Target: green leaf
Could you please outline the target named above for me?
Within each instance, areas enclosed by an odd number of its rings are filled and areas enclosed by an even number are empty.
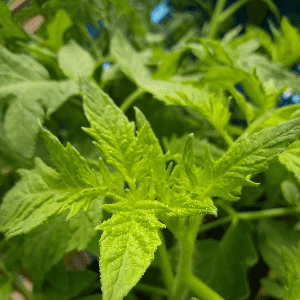
[[[193,152],[194,150],[195,164],[198,166],[202,167],[204,166],[205,154],[205,149],[207,144],[209,145],[209,149],[212,156],[214,160],[216,160],[220,158],[225,152],[225,151],[213,144],[208,142],[206,138],[198,139],[200,138],[195,138],[194,141],[194,147]],[[166,149],[170,151],[170,155],[174,161],[175,160],[178,163],[181,159],[181,154],[183,151],[186,139],[187,139],[187,134],[181,137],[177,137],[176,134],[173,134],[170,140],[163,138],[163,143]]]
[[[27,34],[21,26],[16,22],[12,16],[11,12],[5,3],[1,2],[0,3],[0,9],[1,13],[0,20],[0,26],[2,27],[0,31],[0,40],[3,41],[3,39],[15,39],[28,40],[28,36]]]
[[[288,180],[285,180],[281,182],[281,189],[285,199],[292,205],[300,206],[300,196],[298,188],[296,184]]]
[[[199,188],[201,186],[201,182],[197,176],[197,174],[201,169],[196,169],[193,153],[193,134],[190,134],[186,140],[183,153],[182,158],[178,165],[174,169],[170,176],[168,175],[170,170],[167,170],[163,179],[164,184],[163,185],[162,196],[158,195],[160,200],[168,205],[172,211],[166,215],[170,216],[177,216],[186,217],[201,214],[210,214],[217,215],[217,210],[213,203],[211,198],[204,196]]]
[[[291,255],[291,254],[286,248],[282,247],[281,250],[283,261],[284,263],[287,276],[288,283],[285,287],[285,289],[284,300],[299,300],[300,298],[300,241],[297,248],[293,247],[293,249],[294,255]]]
[[[63,46],[58,53],[58,62],[60,67],[66,76],[72,79],[79,83],[79,77],[81,76],[88,77],[92,76],[94,70],[95,64],[93,57],[73,40],[72,39],[69,43]]]
[[[133,122],[129,122],[127,118],[124,114],[114,103],[111,98],[98,87],[84,79],[81,79],[81,88],[84,100],[84,108],[86,116],[92,128],[84,128],[84,130],[95,139],[96,143],[95,143],[109,164],[113,165],[123,176],[130,186],[131,182],[130,176],[132,167],[128,161],[132,146],[135,142],[135,133],[134,135],[135,126]]]
[[[300,159],[300,141],[295,141],[295,142],[288,146],[287,150],[281,155],[279,156],[279,160],[281,164],[285,166],[287,170],[293,172],[298,181],[299,184],[300,182],[300,165],[299,167]]]
[[[228,55],[219,41],[207,41],[206,44],[211,47],[211,48],[213,51],[214,57],[218,62],[218,63],[227,65],[232,66],[233,64],[233,62]],[[205,43],[205,42],[202,38],[201,40],[201,44]]]
[[[41,286],[47,274],[53,266],[54,266],[64,257],[65,253],[72,251],[76,249],[79,251],[86,249],[93,238],[100,235],[94,229],[102,220],[102,213],[100,207],[103,201],[102,196],[93,201],[87,212],[82,211],[76,216],[68,221],[66,221],[66,214],[64,214],[47,222],[36,228],[26,235],[24,247],[25,251],[22,258],[23,260],[23,264],[30,273],[34,281],[36,287]],[[64,282],[63,277],[59,281]],[[34,260],[30,259],[32,257],[36,258]],[[65,289],[69,288],[66,284]]]
[[[281,247],[284,246],[292,255],[292,246],[296,247],[300,239],[300,233],[292,229],[292,227],[280,220],[260,220],[257,226],[258,238],[258,248],[263,259],[270,269],[274,271],[278,281],[281,285],[285,285],[289,283],[286,276],[285,267],[283,261],[282,262]]]
[[[194,134],[189,134],[189,135],[186,141],[184,151],[182,157],[182,161],[184,164],[185,171],[190,181],[192,189],[194,189],[196,186],[197,182],[197,178],[196,173],[194,169],[195,159],[194,161],[193,144]]]
[[[29,159],[34,154],[36,137],[39,131],[37,119],[43,120],[46,116],[51,114],[71,96],[78,93],[78,87],[76,83],[70,80],[60,81],[50,81],[48,72],[45,67],[29,56],[22,54],[13,54],[0,45],[0,99],[10,96],[14,96],[10,102],[5,115],[4,124],[5,133],[11,145],[18,153]]]
[[[254,265],[257,261],[258,257],[256,252],[252,234],[253,228],[247,221],[240,220],[232,223],[220,242],[212,239],[197,241],[195,245],[194,260],[192,269],[195,275],[201,279],[225,299],[247,299],[250,294],[250,290],[248,282],[247,273],[248,269]]]
[[[47,25],[47,31],[48,39],[44,42],[40,42],[39,45],[48,47],[51,51],[57,52],[63,45],[63,39],[65,31],[70,28],[73,24],[73,23],[71,19],[66,11],[62,9],[59,9],[56,13],[53,19]]]
[[[258,184],[249,180],[250,175],[259,173],[267,169],[269,164],[277,158],[279,154],[285,151],[287,145],[296,140],[300,133],[300,117],[266,129],[248,136],[248,134],[242,135],[226,153],[216,162],[212,159],[207,148],[203,171],[198,174],[199,181],[201,185],[200,189],[203,195],[210,197],[215,196],[221,197],[228,200],[234,201],[240,199],[230,194],[231,190],[239,186],[257,186]]]
[[[136,155],[137,151],[143,147],[148,146],[148,149],[151,149],[151,152],[146,156],[146,149],[140,154],[146,159],[147,157],[148,162],[147,164],[141,161],[140,163],[144,163],[141,167],[148,170],[153,170],[151,174],[152,178],[157,186],[159,192],[161,187],[162,183],[163,176],[165,172],[165,158],[161,149],[160,144],[151,127],[149,123],[143,114],[138,108],[134,107],[136,115],[136,123],[139,130],[137,137],[136,147],[135,152],[132,153],[132,161]]]
[[[237,103],[237,104],[241,110],[245,115],[247,123],[247,124],[249,127],[254,117],[254,111],[251,105],[246,101],[245,97],[234,88],[228,84],[227,86],[227,90],[231,93]]]
[[[290,67],[300,59],[300,55],[298,49],[296,45],[300,43],[300,35],[297,29],[292,26],[286,16],[283,16],[281,20],[281,30],[279,35],[275,37],[275,43],[273,51],[271,54],[274,61],[283,63],[288,69]]]
[[[279,108],[274,108],[269,110],[264,114],[259,117],[246,129],[245,133],[251,134],[276,125],[280,123],[294,119],[298,117],[300,104],[294,104],[296,105],[292,105]]]
[[[207,118],[208,120],[220,133],[224,134],[224,126],[228,123],[230,118],[229,107],[230,98],[225,98],[223,92],[219,89],[213,92],[208,89],[198,89],[191,85],[185,85],[168,81],[156,80],[151,79],[151,73],[144,64],[144,60],[140,53],[137,54],[136,52],[126,39],[121,32],[117,30],[112,39],[112,53],[115,57],[122,71],[139,86],[143,89],[154,95],[154,97],[170,105],[170,104],[184,106],[188,106]]]
[[[65,147],[62,146],[58,139],[45,129],[41,129],[49,151],[56,166],[60,173],[47,166],[38,158],[36,158],[36,168],[30,171],[26,170],[19,170],[22,178],[5,196],[0,211],[0,225],[1,231],[6,232],[7,237],[26,233],[42,223],[52,218],[61,214],[69,209],[68,219],[76,215],[82,209],[86,210],[89,208],[91,201],[101,195],[105,194],[106,188],[99,186],[98,180],[95,172],[91,171],[86,162],[75,149],[69,144]]]
[[[122,300],[137,283],[143,275],[153,259],[155,250],[161,243],[157,229],[161,228],[165,228],[165,225],[159,222],[154,215],[139,210],[137,213],[132,206],[130,210],[125,205],[123,211],[114,214],[112,218],[96,227],[96,229],[104,231],[100,240],[100,267],[103,297],[104,300]]]
[[[169,54],[162,52],[164,54],[162,58],[161,56],[162,62],[159,67],[152,76],[152,79],[157,80],[166,80],[170,79],[174,74],[175,76],[178,66],[179,62],[183,53],[183,51],[175,51]]]

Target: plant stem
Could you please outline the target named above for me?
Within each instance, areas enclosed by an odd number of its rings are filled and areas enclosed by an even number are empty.
[[[195,216],[185,220],[185,224],[182,224],[182,230],[179,234],[179,239],[181,250],[178,272],[175,281],[172,293],[172,300],[182,300],[187,292],[187,287],[196,292],[201,299],[210,300],[222,300],[222,298],[215,292],[199,279],[196,278],[192,273],[191,269],[192,263],[192,259],[194,244],[198,230],[202,220],[203,216]]]
[[[187,274],[191,273],[191,266],[193,250],[193,241],[190,239],[188,234],[186,234],[186,238],[182,238],[180,241],[180,251],[181,249],[180,258],[178,272],[176,277],[175,282],[172,293],[172,300],[181,300],[185,294],[187,289],[184,279]]]
[[[158,248],[158,253],[161,264],[160,267],[165,285],[169,292],[170,293],[171,293],[174,282],[174,277],[171,265],[169,260],[169,256],[168,252],[166,248],[165,241],[161,231],[159,231],[160,237],[162,241],[162,243]]]
[[[230,135],[229,135],[227,131],[223,130],[219,132],[221,133],[221,134],[227,144],[229,148],[234,144],[234,142]]]
[[[205,300],[225,300],[213,290],[209,287],[203,282],[201,280],[191,273],[185,277],[185,284],[202,299]]]
[[[133,93],[128,96],[122,104],[120,108],[125,113],[127,110],[132,104],[136,99],[145,93],[146,93],[146,91],[140,88],[139,88],[133,92]]]
[[[221,24],[220,17],[226,2],[226,0],[218,0],[217,4],[212,17],[210,24],[209,31],[207,37],[209,39],[215,39],[218,32],[219,25]]]
[[[147,292],[155,293],[156,294],[168,296],[169,293],[168,290],[158,287],[153,286],[148,284],[139,283],[133,288],[135,289]]]
[[[246,220],[251,220],[265,218],[269,218],[288,215],[291,214],[296,214],[300,213],[300,207],[290,207],[288,208],[277,208],[260,211],[252,212],[245,212],[237,213],[233,216],[228,216],[213,222],[204,225],[199,229],[199,233],[204,232],[211,229],[232,221],[234,218]]]

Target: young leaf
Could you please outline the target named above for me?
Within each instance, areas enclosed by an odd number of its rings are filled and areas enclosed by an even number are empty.
[[[137,126],[139,130],[137,137],[137,141],[136,148],[139,144],[145,146],[152,147],[152,150],[148,157],[149,163],[145,166],[149,171],[149,169],[153,170],[152,177],[155,183],[158,187],[159,190],[162,183],[162,178],[164,174],[165,170],[165,159],[161,148],[159,142],[154,133],[149,123],[143,114],[139,109],[135,107],[136,119]],[[134,153],[131,154],[134,155]]]
[[[62,47],[63,43],[63,38],[65,31],[73,25],[72,19],[70,17],[66,11],[62,9],[59,9],[56,13],[53,19],[47,25],[47,31],[48,39],[44,42],[40,42],[39,44],[47,47],[51,50],[55,52],[56,52]]]
[[[287,180],[285,180],[281,182],[281,190],[284,197],[287,201],[289,203],[293,206],[300,206],[300,194],[297,186],[294,182]]]
[[[65,149],[56,137],[46,130],[41,128],[42,134],[46,141],[47,147],[60,174],[51,168],[47,166],[38,158],[36,158],[36,168],[30,171],[26,170],[19,170],[22,178],[5,196],[0,211],[0,228],[6,235],[11,237],[20,234],[27,233],[35,227],[52,218],[61,214],[67,210],[70,209],[67,219],[77,214],[82,209],[87,210],[92,200],[106,193],[106,187],[100,187],[95,173],[90,170],[86,162],[75,149],[69,143]]]
[[[122,210],[114,214],[112,218],[96,227],[95,229],[104,230],[100,240],[100,268],[103,296],[103,300],[122,300],[137,283],[143,275],[153,259],[155,250],[161,243],[157,230],[160,228],[165,228],[165,225],[159,222],[154,215],[142,210],[135,211],[133,207],[125,205]],[[118,210],[122,209],[120,205]]]
[[[209,197],[216,196],[233,201],[240,199],[230,194],[231,190],[241,185],[254,186],[259,185],[249,180],[250,174],[255,174],[266,170],[269,164],[273,161],[285,150],[287,145],[297,139],[300,133],[300,117],[293,120],[278,124],[274,126],[248,136],[248,134],[241,136],[229,150],[216,162],[212,159],[207,148],[204,169],[199,174],[200,189],[204,195]]]
[[[300,298],[300,243],[298,243],[298,247],[297,248],[293,247],[293,249],[294,255],[290,255],[292,254],[286,249],[287,248],[281,247],[281,251],[283,260],[285,267],[287,278],[288,283],[285,287],[285,289],[284,300],[299,300]]]
[[[300,158],[300,141],[298,140],[288,146],[287,150],[281,155],[279,156],[279,160],[281,164],[285,166],[287,170],[292,171],[300,184],[300,170],[299,166]]]
[[[80,47],[73,39],[67,44],[62,47],[58,54],[58,62],[60,67],[63,71],[65,75],[72,79],[79,83],[79,77],[82,76],[88,77],[92,75],[94,70],[95,63],[92,57],[89,52]]]
[[[168,216],[177,216],[186,217],[201,214],[210,214],[217,215],[217,210],[213,203],[211,198],[201,194],[201,190],[199,190],[199,185],[201,188],[201,182],[198,178],[193,155],[193,134],[190,134],[186,140],[183,153],[182,158],[178,165],[174,169],[168,180],[165,180],[162,201],[168,205],[172,212],[168,213]]]
[[[128,162],[129,153],[131,152],[131,148],[135,142],[135,133],[134,135],[135,126],[133,122],[129,122],[127,118],[124,114],[114,103],[109,96],[96,86],[92,84],[86,79],[81,79],[81,88],[84,100],[84,107],[85,113],[92,128],[84,128],[84,130],[94,138],[96,142],[95,143],[109,164],[113,165],[123,176],[126,181],[131,184],[131,166]]]
[[[47,115],[52,113],[71,96],[78,93],[78,86],[73,80],[55,81],[50,81],[48,72],[46,68],[28,55],[20,54],[13,54],[0,45],[0,99],[12,94],[14,97],[10,103],[5,115],[4,124],[5,133],[14,149],[27,158],[32,157],[35,147],[35,140],[39,130],[37,119],[43,120],[45,116],[44,108]]]
[[[297,62],[299,60],[300,56],[298,49],[296,45],[300,42],[300,35],[297,29],[292,26],[286,16],[283,16],[280,26],[281,26],[281,31],[279,36],[275,38],[275,44],[273,50],[271,54],[273,59],[273,61],[277,61],[283,63],[287,68],[291,67],[293,63]]]
[[[292,247],[296,247],[300,239],[300,235],[299,231],[294,230],[286,223],[281,220],[264,219],[259,221],[257,225],[258,241],[258,248],[262,257],[268,268],[275,272],[277,278],[280,283],[284,285],[288,284],[285,268],[281,253],[281,248],[285,246],[292,255]]]

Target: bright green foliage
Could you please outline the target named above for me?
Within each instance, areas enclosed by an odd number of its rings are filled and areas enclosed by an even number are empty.
[[[79,82],[79,76],[85,76],[87,77],[92,75],[94,70],[94,64],[93,57],[76,43],[73,39],[68,44],[62,47],[58,54],[58,62],[60,67],[66,76]]]
[[[164,53],[162,50],[158,49],[153,49],[153,57],[156,58],[156,55],[159,60],[163,60],[162,61],[159,68],[153,73],[152,78],[152,79],[157,80],[166,80],[170,79],[173,75],[175,75],[177,70],[179,61],[182,55],[182,51],[175,51],[169,54]]]
[[[298,49],[296,45],[300,43],[300,35],[296,28],[291,25],[286,17],[283,17],[281,21],[281,32],[277,31],[274,27],[271,27],[275,40],[275,44],[273,46],[273,50],[271,53],[273,60],[276,61],[282,62],[286,67],[290,67],[294,62],[300,60],[300,55]]]
[[[298,247],[297,248],[293,247],[293,249],[294,255],[291,255],[289,251],[285,248],[283,246],[281,250],[282,252],[283,263],[284,263],[287,276],[288,283],[285,287],[285,289],[284,300],[299,300],[300,298],[300,243],[298,243]]]
[[[263,281],[263,287],[274,297],[282,299],[284,291],[283,286],[288,284],[288,280],[284,262],[282,259],[282,247],[286,248],[292,256],[293,253],[292,248],[297,247],[299,240],[300,236],[299,232],[290,230],[288,225],[279,221],[271,220],[260,220],[258,224],[258,234],[259,240],[258,248],[264,261],[273,272],[274,270],[277,281],[272,286],[267,280],[267,278]],[[267,287],[272,287],[275,285],[276,289],[270,289]],[[267,285],[264,285],[265,281]],[[277,291],[277,294],[274,293]]]
[[[206,158],[203,171],[198,175],[201,180],[201,189],[204,196],[218,196],[233,201],[240,199],[229,193],[234,188],[241,185],[250,186],[256,186],[259,185],[249,180],[250,174],[255,174],[261,172],[266,169],[271,162],[280,154],[284,151],[287,145],[296,139],[299,134],[300,128],[300,119],[299,118],[282,123],[253,134],[249,136],[247,133],[239,138],[231,148],[216,162],[211,159],[208,149],[206,153]]]
[[[190,188],[192,193],[196,188],[196,179],[192,146],[192,135],[187,141],[182,161],[175,173],[180,175],[185,184],[176,192],[176,180],[172,177],[168,183],[170,168],[165,171],[165,160],[158,142],[147,121],[140,110],[136,109],[136,118],[139,131],[136,138],[134,132],[134,124],[129,122],[127,118],[106,94],[86,80],[82,79],[81,86],[83,93],[85,112],[91,125],[91,129],[84,129],[96,139],[96,144],[107,161],[119,171],[124,181],[128,182],[130,188],[126,192],[113,191],[111,185],[108,191],[108,195],[115,199],[116,204],[105,204],[101,207],[114,215],[111,219],[101,224],[96,228],[104,231],[100,241],[100,266],[103,289],[104,299],[122,299],[139,280],[153,259],[156,248],[161,242],[157,230],[166,226],[159,222],[155,215],[187,216],[197,214],[211,213],[216,214],[216,210],[210,198],[202,199],[195,193],[188,195]],[[111,177],[101,160],[99,160],[102,176],[108,185]],[[135,251],[139,255],[132,255]]]
[[[296,141],[290,145],[289,146],[285,152],[285,153],[279,156],[279,161],[290,171],[294,173],[296,178],[297,178],[298,182],[300,182],[300,171],[299,167],[300,159],[300,141]]]
[[[108,96],[98,88],[91,84],[86,80],[81,82],[81,87],[84,97],[84,107],[86,115],[91,125],[91,129],[83,129],[94,138],[97,143],[96,145],[106,159],[108,163],[114,166],[122,175],[124,180],[126,180],[131,187],[134,184],[129,177],[132,176],[132,147],[135,142],[134,129],[134,122],[129,122],[127,118]]]
[[[150,24],[149,14],[159,0],[75,0],[36,1],[13,18],[7,7],[13,2],[5,0],[6,5],[0,3],[0,224],[0,300],[10,299],[13,288],[17,285],[28,300],[100,300],[136,300],[137,292],[145,292],[153,299],[165,297],[171,300],[239,300],[249,298],[250,291],[247,273],[261,257],[271,272],[261,280],[261,285],[274,299],[299,300],[300,195],[297,183],[300,183],[299,158],[300,115],[299,104],[279,108],[277,104],[282,93],[288,88],[296,93],[300,92],[299,78],[287,68],[299,62],[299,33],[284,16],[281,21],[281,28],[277,31],[271,24],[274,40],[265,31],[246,25],[245,34],[241,34],[242,26],[235,27],[219,39],[218,35],[245,1],[241,0],[224,9],[226,1],[218,0],[215,11],[212,1],[198,1],[211,18],[199,31],[199,25],[205,18],[199,10],[185,14],[174,11],[164,24]],[[100,258],[100,281],[93,272],[67,270],[65,259],[71,254],[84,249]],[[26,34],[19,23],[38,14],[44,15],[44,22],[35,35]],[[17,277],[23,269],[27,270],[34,283],[33,291],[25,291]],[[100,31],[96,38],[89,37],[85,21]],[[271,0],[264,0],[279,20],[279,13]],[[247,121],[247,128],[233,125],[234,119]],[[105,60],[111,64],[110,70],[100,69]],[[208,231],[219,236],[213,240],[203,234]],[[245,93],[238,93],[236,84],[241,84]],[[101,287],[101,294],[88,294]],[[194,15],[202,21],[196,26]]]
[[[129,291],[140,279],[150,264],[154,257],[154,253],[157,247],[161,243],[157,229],[166,227],[162,223],[158,222],[154,215],[147,213],[143,208],[137,209],[129,204],[128,206],[123,204],[121,209],[109,220],[96,227],[97,229],[104,230],[100,240],[100,270],[101,274],[102,288],[104,295],[103,300],[113,299],[118,300],[122,299]]]
[[[49,80],[49,75],[46,68],[28,55],[22,54],[14,54],[9,51],[0,45],[0,100],[5,102],[5,98],[9,96],[14,96],[9,103],[9,106],[6,112],[4,123],[4,128],[5,134],[14,150],[27,158],[32,157],[35,147],[35,140],[39,130],[37,119],[38,117],[42,122],[46,115],[50,115],[71,96],[78,93],[78,87],[75,82],[70,80],[54,81]]]
[[[300,206],[300,194],[299,192],[296,184],[290,181],[286,180],[282,182],[281,185],[282,192],[285,198],[291,205]]]
[[[87,210],[91,201],[100,195],[104,194],[105,188],[100,186],[95,172],[91,171],[86,162],[75,149],[69,143],[65,149],[56,137],[46,130],[41,128],[44,137],[49,151],[56,166],[60,173],[45,165],[40,159],[36,158],[36,165],[35,169],[30,171],[24,170],[19,171],[23,178],[4,198],[0,213],[0,222],[1,230],[5,232],[9,236],[26,233],[42,223],[52,218],[61,214],[69,209],[68,219],[76,215],[82,209]]]
[[[122,71],[134,81],[143,89],[153,94],[155,98],[163,101],[169,105],[173,104],[175,105],[188,106],[207,118],[207,119],[220,133],[224,133],[224,126],[228,123],[230,116],[229,109],[228,109],[230,98],[225,98],[219,90],[214,92],[212,92],[207,89],[198,89],[190,85],[185,85],[169,81],[155,80],[151,79],[149,70],[144,66],[142,56],[136,53],[120,31],[116,31],[112,41],[112,52],[116,58]]]
[[[65,31],[73,25],[73,23],[68,14],[66,11],[61,9],[62,10],[58,10],[55,16],[51,21],[51,22],[47,24],[47,32],[48,38],[46,41],[42,41],[39,43],[41,46],[45,46],[49,48],[51,50],[55,52],[56,52],[62,47],[63,43],[63,38]]]
[[[246,131],[248,134],[257,132],[262,130],[276,125],[283,122],[294,119],[298,117],[299,117],[299,104],[294,104],[296,105],[286,106],[281,108],[275,109],[274,108],[268,111],[264,114],[257,118]]]

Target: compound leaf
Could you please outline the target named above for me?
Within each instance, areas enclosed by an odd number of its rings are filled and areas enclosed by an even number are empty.
[[[0,211],[0,228],[6,235],[11,237],[20,234],[27,233],[35,227],[52,218],[61,214],[70,208],[68,219],[77,214],[82,209],[87,210],[91,201],[101,195],[105,194],[106,188],[99,186],[95,172],[91,171],[85,161],[75,149],[69,143],[66,148],[62,146],[58,139],[52,135],[49,131],[41,128],[42,134],[46,141],[47,147],[60,174],[45,164],[38,158],[35,159],[36,167],[32,170],[18,170],[22,178],[5,196]]]
[[[130,174],[131,166],[128,160],[132,145],[135,143],[135,133],[134,135],[135,126],[133,122],[129,122],[127,118],[124,114],[114,103],[110,97],[99,88],[91,83],[88,80],[81,78],[81,88],[84,100],[84,107],[85,113],[92,128],[84,128],[84,130],[94,138],[97,146],[109,164],[113,165],[123,176],[130,186]]]
[[[300,133],[300,117],[260,131],[249,136],[247,133],[239,138],[231,148],[216,162],[211,157],[207,148],[206,154],[204,168],[199,174],[199,181],[201,185],[200,189],[204,195],[209,197],[216,196],[224,198],[228,200],[234,201],[239,199],[228,192],[241,185],[252,186],[259,185],[249,180],[250,174],[255,174],[266,170],[269,164],[273,161],[285,150],[287,145],[297,139]]]
[[[73,80],[53,81],[49,80],[49,75],[46,68],[28,55],[12,53],[0,45],[0,99],[10,96],[14,96],[11,100],[5,114],[4,123],[5,134],[12,147],[18,153],[27,158],[31,158],[34,153],[36,137],[39,131],[37,117],[43,122],[44,117],[51,114],[71,96],[78,93],[78,86]]]
[[[92,57],[88,51],[86,51],[81,47],[72,39],[68,44],[62,47],[58,54],[58,62],[60,67],[63,71],[65,75],[72,79],[73,79],[77,82],[80,76],[84,76],[88,77],[92,75],[94,69],[95,63]]]
[[[293,247],[294,256],[287,249],[283,247],[281,248],[282,256],[287,276],[287,279],[288,283],[285,287],[285,289],[284,300],[299,300],[300,298],[300,243],[298,243],[298,247],[297,248]]]

